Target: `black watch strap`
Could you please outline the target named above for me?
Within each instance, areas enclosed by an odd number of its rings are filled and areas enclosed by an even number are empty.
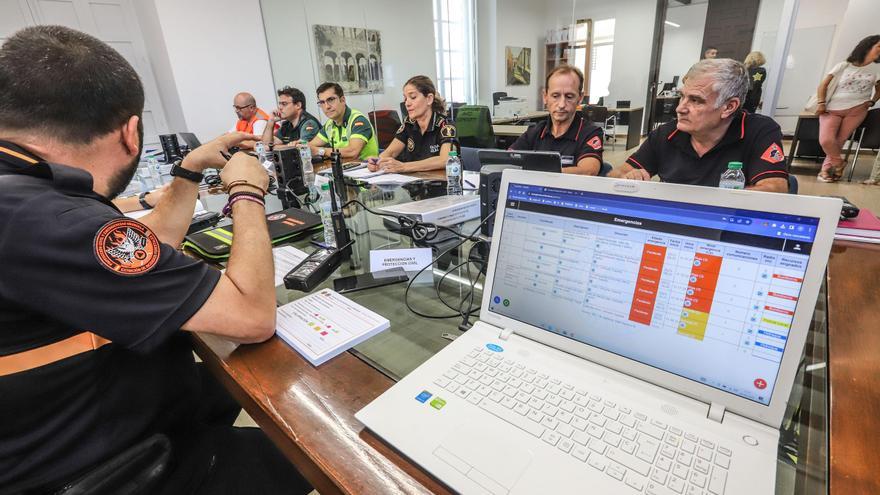
[[[148,203],[145,199],[145,198],[148,193],[149,192],[143,192],[139,194],[138,199],[140,206],[144,209],[151,209],[154,207]]]
[[[196,172],[186,169],[181,166],[181,161],[175,161],[170,171],[170,175],[181,178],[189,180],[194,182],[199,183],[204,179],[204,174]]]

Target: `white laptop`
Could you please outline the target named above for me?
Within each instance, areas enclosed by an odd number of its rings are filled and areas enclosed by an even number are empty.
[[[479,323],[355,415],[371,430],[457,492],[468,494],[594,493],[599,494],[765,494],[774,492],[779,430],[800,359],[842,203],[835,199],[504,170]]]

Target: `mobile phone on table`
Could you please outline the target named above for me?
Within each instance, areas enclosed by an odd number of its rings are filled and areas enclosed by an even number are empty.
[[[352,292],[365,289],[405,282],[410,279],[402,267],[395,267],[395,268],[369,273],[339,278],[334,280],[334,290],[339,293]]]
[[[838,198],[842,200],[843,204],[840,216],[841,216],[841,219],[853,218],[858,216],[860,209],[852,203],[844,196],[839,196],[829,195],[828,197]]]

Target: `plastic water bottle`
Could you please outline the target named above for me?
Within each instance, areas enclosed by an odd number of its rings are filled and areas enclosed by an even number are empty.
[[[140,188],[140,192],[147,192],[153,189],[152,185],[151,174],[149,164],[142,162],[139,165],[137,172],[137,178]]]
[[[309,197],[313,199],[316,195],[315,180],[315,173],[311,158],[311,152],[306,140],[299,141],[302,145],[299,150],[300,154],[303,177],[304,185],[309,189]]]
[[[160,165],[156,158],[150,157],[147,162],[148,164],[149,173],[153,183],[153,186],[156,188],[160,187],[163,183]]]
[[[447,195],[463,195],[461,163],[456,151],[450,151],[446,165],[447,185]]]
[[[332,211],[331,195],[332,193],[329,182],[321,185],[320,202],[320,214],[322,221],[324,232],[324,242],[327,247],[336,247],[336,242],[331,215]]]
[[[745,177],[742,171],[742,162],[728,162],[728,170],[721,175],[719,184],[719,188],[730,189],[745,189]]]

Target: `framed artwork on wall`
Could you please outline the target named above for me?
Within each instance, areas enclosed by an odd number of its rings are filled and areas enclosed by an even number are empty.
[[[511,47],[509,46],[505,48],[506,70],[506,77],[507,85],[511,86],[518,85],[529,85],[531,80],[531,48],[525,47]]]
[[[381,44],[381,38],[379,30],[325,25],[313,25],[318,73],[323,81],[339,82],[346,94],[384,93]]]

